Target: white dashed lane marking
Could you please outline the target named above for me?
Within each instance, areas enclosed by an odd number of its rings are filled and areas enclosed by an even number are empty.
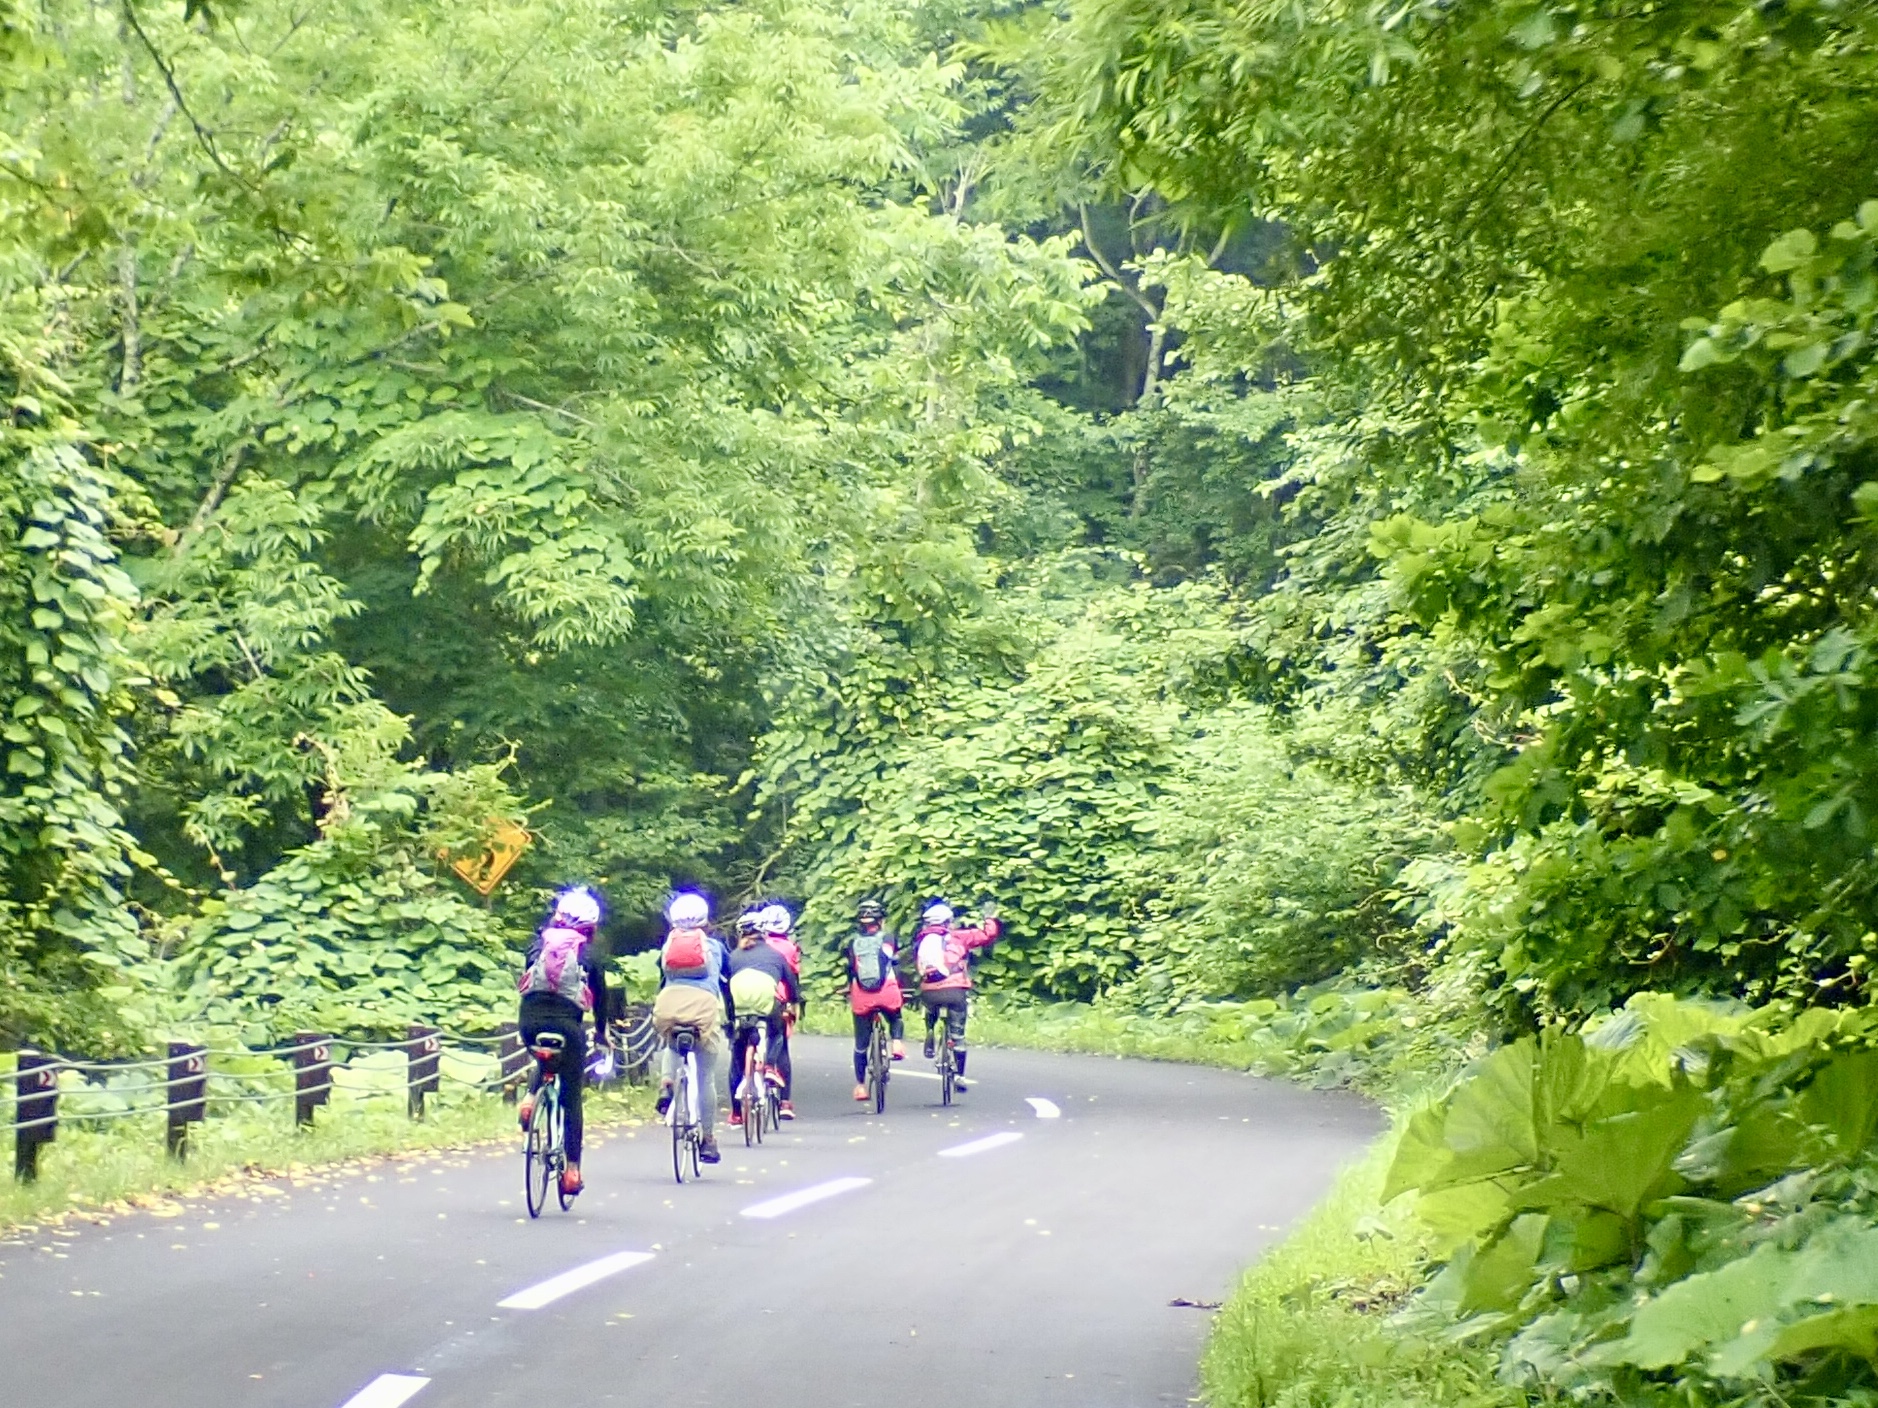
[[[629,1251],[617,1253],[583,1265],[513,1294],[498,1303],[499,1308],[521,1310],[539,1309],[563,1297],[622,1271],[655,1259],[652,1253]]]
[[[342,1408],[398,1408],[431,1381],[428,1377],[403,1374],[382,1374],[375,1379],[346,1402]]]
[[[755,1204],[742,1210],[742,1216],[759,1219],[772,1219],[817,1202],[869,1185],[873,1180],[866,1177],[844,1177],[808,1187],[786,1195]]]
[[[1032,1107],[1038,1119],[1055,1119],[1060,1117],[1061,1111],[1055,1103],[1047,1099],[1039,1097],[1026,1097],[1026,1103]]]
[[[939,1151],[939,1156],[953,1158],[971,1156],[1007,1145],[1021,1140],[1023,1136],[1019,1131],[1005,1131]]]

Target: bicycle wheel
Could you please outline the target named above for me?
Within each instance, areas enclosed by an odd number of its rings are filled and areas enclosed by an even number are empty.
[[[739,1087],[739,1097],[746,1147],[753,1147],[761,1140],[762,1128],[761,1082],[763,1078],[757,1059],[757,1051],[754,1043],[746,1051],[745,1069]]]
[[[690,1087],[686,1069],[681,1069],[675,1084],[672,1104],[668,1113],[668,1120],[672,1129],[673,1168],[676,1181],[682,1185],[686,1178],[687,1148],[691,1132]]]
[[[867,1064],[869,1086],[873,1099],[875,1114],[883,1114],[885,1109],[887,1085],[890,1073],[886,1026],[885,1020],[876,1014],[873,1024]]]
[[[696,1110],[691,1112],[691,1123],[685,1127],[685,1147],[691,1150],[691,1177],[700,1177],[704,1171],[700,1168],[699,1151],[704,1145],[704,1129],[700,1125]],[[695,1100],[703,1100],[700,1091],[705,1088],[699,1080],[699,1053],[692,1051],[685,1056],[685,1088]]]
[[[942,1106],[949,1107],[953,1099],[956,1070],[954,1049],[949,1035],[943,1041],[940,1054],[939,1069],[941,1081]]]
[[[537,1097],[525,1134],[525,1193],[527,1210],[531,1218],[538,1218],[546,1203],[548,1184],[552,1171],[551,1111],[554,1098],[551,1085],[545,1082]]]
[[[554,1105],[551,1123],[551,1155],[549,1161],[554,1172],[558,1175],[565,1170],[567,1162],[565,1148],[565,1109],[557,1098]],[[571,1207],[574,1196],[562,1190],[558,1177],[554,1186],[560,1207],[565,1210]]]

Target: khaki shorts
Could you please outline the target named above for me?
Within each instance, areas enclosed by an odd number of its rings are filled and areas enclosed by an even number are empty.
[[[702,1046],[714,1051],[719,1046],[724,1016],[721,1001],[717,995],[697,987],[683,984],[672,984],[660,990],[655,1001],[652,1018],[655,1030],[662,1040],[668,1040],[674,1027],[691,1026],[700,1030]]]

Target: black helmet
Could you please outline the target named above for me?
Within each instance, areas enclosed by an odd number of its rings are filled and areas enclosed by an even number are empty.
[[[883,903],[877,899],[869,898],[859,902],[856,911],[857,919],[861,921],[882,921],[885,916],[885,909]]]

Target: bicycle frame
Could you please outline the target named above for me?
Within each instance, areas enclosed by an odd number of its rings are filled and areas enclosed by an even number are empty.
[[[890,1030],[887,1018],[883,1012],[875,1011],[872,1020],[866,1064],[867,1084],[873,1099],[875,1114],[884,1113],[887,1085],[891,1077]]]
[[[695,1041],[687,1041],[684,1046],[672,1100],[666,1111],[665,1122],[672,1131],[674,1176],[677,1182],[683,1184],[687,1162],[694,1178],[700,1175],[699,1151],[702,1141],[702,1129],[698,1120],[699,1098],[701,1087]]]
[[[769,1050],[767,1020],[756,1020],[751,1023],[755,1030],[755,1043],[745,1048],[746,1064],[738,1079],[737,1098],[745,1133],[746,1145],[762,1141],[767,1113]]]
[[[552,1068],[558,1059],[567,1055],[564,1047],[543,1044],[530,1049],[536,1063],[535,1102],[524,1138],[525,1199],[529,1216],[536,1219],[545,1206],[549,1184],[554,1182],[559,1200],[564,1209],[571,1205],[572,1198],[559,1190],[559,1176],[566,1168],[564,1115],[561,1104],[559,1074]]]

